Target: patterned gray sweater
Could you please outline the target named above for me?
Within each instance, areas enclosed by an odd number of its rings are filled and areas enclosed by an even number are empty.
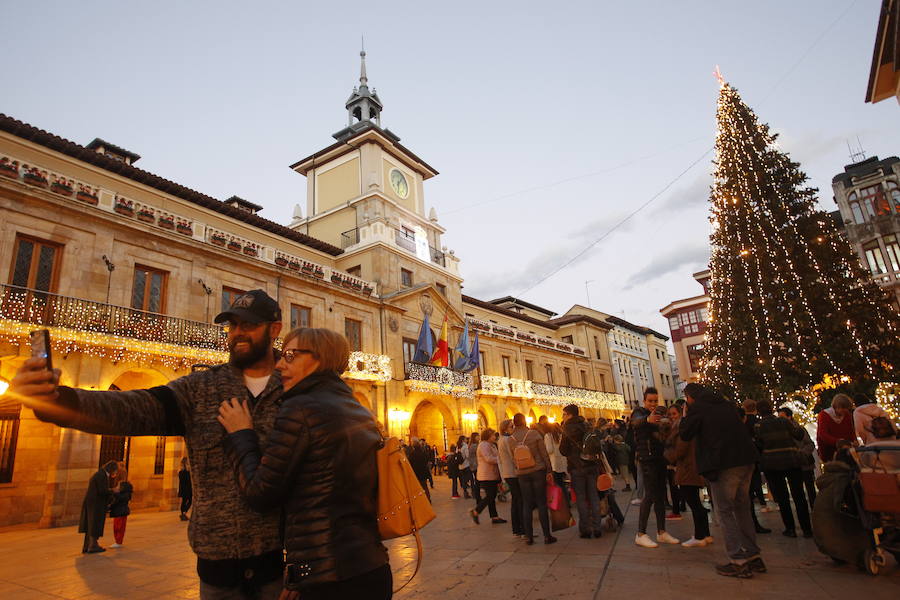
[[[225,457],[222,442],[226,432],[217,419],[219,403],[229,398],[250,399],[241,370],[228,365],[218,365],[204,371],[197,371],[158,387],[147,390],[119,391],[91,391],[61,387],[59,399],[54,407],[34,411],[39,419],[94,434],[127,436],[160,435],[184,435],[190,462],[193,491],[193,510],[188,530],[191,547],[200,558],[210,560],[249,558],[282,549],[279,531],[279,510],[261,514],[254,511],[241,499],[230,462]],[[275,370],[262,394],[258,396],[252,410],[254,427],[263,445],[272,426],[279,406],[282,389],[280,374]]]

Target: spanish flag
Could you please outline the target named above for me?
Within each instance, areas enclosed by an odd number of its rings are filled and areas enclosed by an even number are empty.
[[[437,347],[431,359],[430,363],[432,366],[445,367],[449,366],[448,317],[446,313],[445,314],[440,335],[437,343]]]

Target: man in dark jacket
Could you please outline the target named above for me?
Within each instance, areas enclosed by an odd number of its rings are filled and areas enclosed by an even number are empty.
[[[679,436],[686,441],[696,439],[697,471],[709,481],[714,505],[723,529],[726,549],[730,562],[715,568],[720,575],[744,578],[752,577],[754,572],[761,573],[766,571],[756,540],[756,533],[750,513],[749,487],[758,455],[750,434],[738,414],[736,406],[712,390],[693,382],[684,388],[687,410],[679,426]]]
[[[410,444],[407,449],[407,457],[412,468],[423,489],[430,501],[430,493],[427,481],[430,476],[429,459],[429,453],[425,444],[413,436]]]
[[[580,416],[578,405],[570,404],[563,408],[563,419],[562,436],[559,446],[559,452],[566,457],[568,470],[570,474],[578,511],[578,525],[581,538],[602,537],[602,528],[600,510],[600,501],[596,485],[600,470],[598,461],[582,459],[582,446],[584,438],[590,429],[584,417]]]
[[[119,470],[116,461],[110,461],[105,464],[90,478],[82,506],[78,532],[84,534],[83,553],[95,553],[106,552],[105,548],[99,546],[98,539],[103,536],[107,510],[112,494],[110,486],[110,478]]]
[[[27,406],[32,407],[40,420],[95,434],[126,436],[183,436],[194,474],[193,505],[188,531],[190,546],[196,554],[201,600],[231,596],[265,600],[277,600],[282,590],[281,578],[284,568],[278,511],[256,512],[241,498],[230,465],[220,444],[225,432],[217,420],[219,404],[232,398],[246,399],[253,408],[253,426],[264,443],[274,423],[282,391],[281,378],[274,368],[277,357],[271,345],[282,329],[281,312],[277,302],[262,290],[253,290],[235,298],[230,308],[216,316],[215,323],[226,323],[229,363],[199,370],[152,389],[121,391],[94,391],[58,386],[59,372],[49,373],[44,359],[28,359],[17,372],[8,390]]]

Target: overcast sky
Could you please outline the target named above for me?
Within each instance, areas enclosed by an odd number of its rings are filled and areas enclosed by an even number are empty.
[[[385,104],[381,122],[441,174],[426,183],[426,208],[435,207],[447,233],[443,242],[461,258],[466,294],[485,299],[511,294],[562,313],[575,303],[587,304],[585,281],[593,307],[669,333],[658,310],[672,300],[701,293],[690,274],[705,267],[708,256],[708,198],[712,153],[678,178],[714,144],[717,85],[712,74],[716,64],[762,119],[782,134],[781,143],[819,188],[822,208],[834,210],[830,180],[850,161],[846,140],[881,158],[900,153],[900,107],[893,99],[874,105],[863,103],[881,0],[573,2],[352,2],[330,3],[268,2],[54,2],[4,2],[0,32],[4,74],[0,88],[0,111],[82,144],[97,136],[142,155],[140,167],[220,199],[236,194],[264,206],[263,216],[287,224],[295,203],[305,204],[305,180],[287,165],[334,142],[330,135],[346,125],[345,102],[358,78],[360,37],[365,34],[369,80]],[[610,228],[659,193],[647,207],[551,278],[544,278],[609,232]]]

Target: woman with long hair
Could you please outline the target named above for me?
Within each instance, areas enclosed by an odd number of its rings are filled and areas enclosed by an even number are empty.
[[[563,496],[569,504],[569,494],[566,482],[567,463],[566,458],[560,451],[560,444],[562,437],[562,430],[560,424],[548,422],[544,427],[544,442],[549,456],[555,482],[563,491]]]
[[[378,474],[376,452],[384,442],[372,415],[355,398],[340,374],[347,370],[350,351],[346,337],[326,329],[299,328],[285,335],[281,357],[276,366],[281,375],[284,390],[282,403],[264,450],[260,446],[247,404],[234,399],[221,403],[219,420],[228,433],[223,442],[242,496],[253,509],[263,512],[283,509],[283,535],[286,558],[285,591],[300,593],[305,600],[344,598],[382,600],[392,597],[392,577],[386,549],[382,544],[377,522],[377,490]]]
[[[508,522],[498,516],[495,501],[499,484],[501,479],[499,468],[499,457],[497,445],[497,434],[492,428],[486,428],[481,435],[481,441],[478,446],[477,451],[478,468],[477,473],[481,487],[485,493],[470,512],[473,521],[478,525],[480,513],[487,507],[493,524],[504,523]]]

